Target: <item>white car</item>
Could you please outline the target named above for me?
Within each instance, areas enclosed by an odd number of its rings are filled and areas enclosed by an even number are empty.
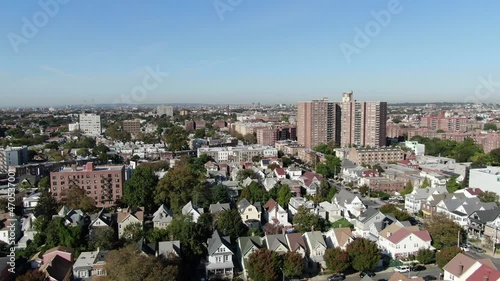
[[[394,271],[396,272],[405,273],[410,271],[410,267],[408,266],[399,266],[395,268]]]

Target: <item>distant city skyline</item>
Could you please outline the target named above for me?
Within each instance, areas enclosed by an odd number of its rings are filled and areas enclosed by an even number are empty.
[[[210,104],[289,104],[326,97],[332,101],[340,101],[343,92],[353,91],[357,99],[369,101],[404,102],[469,102],[500,103],[500,56],[497,51],[500,41],[493,28],[500,24],[497,14],[500,3],[495,1],[483,2],[463,1],[450,3],[427,0],[417,1],[332,1],[320,0],[313,3],[296,0],[282,2],[266,1],[173,1],[124,2],[114,1],[57,1],[40,1],[57,5],[42,7],[38,1],[0,1],[0,99],[0,107],[39,107],[120,103],[141,104],[197,103]]]

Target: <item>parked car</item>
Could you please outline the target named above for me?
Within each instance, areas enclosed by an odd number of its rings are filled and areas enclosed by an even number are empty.
[[[376,275],[373,271],[363,271],[361,272],[360,272],[359,276],[362,278],[367,275],[367,276],[372,277]]]
[[[411,271],[421,271],[426,270],[426,267],[423,265],[419,264],[414,266],[411,268]]]
[[[469,251],[470,251],[470,249],[469,245],[464,244],[463,243],[460,247],[461,250],[466,252]]]
[[[431,281],[438,280],[438,278],[434,276],[430,275],[428,275],[423,278],[425,281]]]
[[[343,274],[337,274],[333,275],[327,278],[328,281],[341,281],[345,279],[345,275]]]
[[[395,268],[394,271],[396,272],[405,273],[410,271],[410,267],[408,266],[399,266]]]

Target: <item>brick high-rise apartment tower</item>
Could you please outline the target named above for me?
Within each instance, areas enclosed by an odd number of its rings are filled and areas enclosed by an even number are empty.
[[[344,147],[351,145],[362,146],[369,146],[374,147],[386,145],[386,132],[387,110],[387,102],[366,102],[353,100],[353,92],[347,92],[343,93],[341,107],[341,146]]]
[[[340,144],[340,104],[335,102],[331,102],[326,98],[322,99],[297,103],[297,139],[299,144],[309,148],[313,148],[319,144],[335,143]]]

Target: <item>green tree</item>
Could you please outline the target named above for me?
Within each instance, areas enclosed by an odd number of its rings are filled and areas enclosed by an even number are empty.
[[[85,189],[80,188],[76,187],[62,191],[62,201],[65,205],[71,209],[80,209],[85,212],[91,212],[95,210],[96,206],[93,198],[86,195]]]
[[[46,189],[50,187],[50,180],[49,176],[44,176],[46,177],[41,178],[39,182],[38,183],[38,187],[42,189]]]
[[[453,247],[444,247],[439,251],[437,252],[436,257],[436,262],[438,266],[442,269],[446,264],[452,260],[455,256],[461,252],[460,248],[455,246],[451,246]]]
[[[280,273],[280,269],[281,263],[279,255],[275,252],[271,251],[267,249],[259,249],[252,253],[248,258],[248,274],[251,279],[255,281],[274,281],[279,279]]]
[[[154,192],[156,187],[158,183],[158,178],[152,169],[146,167],[138,166],[132,173],[131,179],[126,182],[124,190],[124,201],[130,206],[135,206],[133,207],[141,206],[145,207],[146,212],[151,212],[154,207]]]
[[[316,172],[322,175],[327,178],[332,178],[339,173],[339,172],[341,168],[341,160],[337,157],[333,155],[325,155],[325,159],[326,159],[325,163],[321,163],[316,165]]]
[[[345,271],[350,265],[350,260],[349,253],[348,253],[340,248],[338,247],[334,247],[336,248],[330,248],[325,251],[324,258],[325,261],[328,269],[334,273],[341,273]]]
[[[186,216],[182,215],[179,215],[174,218],[172,222],[168,225],[167,230],[174,240],[180,240],[183,257],[183,260],[187,262],[196,262],[200,258],[206,254],[206,250],[203,244],[207,242],[203,235],[203,231],[193,222],[191,217]]]
[[[214,204],[219,202],[220,203],[229,203],[230,201],[229,192],[228,188],[222,185],[223,184],[219,184],[212,188],[211,197],[211,202]]]
[[[100,227],[92,230],[92,232],[89,236],[89,248],[95,251],[98,247],[102,250],[110,250],[114,249],[115,242],[115,231],[110,227]]]
[[[358,189],[361,194],[367,194],[369,190],[369,188],[366,184],[362,186]]]
[[[412,181],[408,181],[406,184],[404,189],[400,192],[401,196],[404,196],[408,194],[412,193],[414,188],[412,183],[410,182]]]
[[[237,172],[237,176],[236,177],[237,181],[241,182],[247,178],[255,179],[257,178],[257,174],[251,169],[242,169]]]
[[[457,182],[457,178],[459,178],[455,175],[454,175],[450,177],[447,182],[446,185],[448,193],[453,193],[462,188],[462,186],[461,184]]]
[[[286,184],[279,186],[279,188],[277,198],[277,203],[282,207],[285,209],[288,209],[288,203],[290,200],[292,196],[292,194],[290,190],[290,187]]]
[[[123,231],[122,238],[126,240],[126,242],[130,243],[134,243],[139,241],[140,239],[144,237],[144,233],[142,224],[140,223],[131,223],[133,224],[128,224],[124,229]]]
[[[182,207],[190,201],[191,199],[192,192],[195,188],[203,185],[205,181],[205,176],[200,171],[192,169],[189,165],[186,159],[182,159],[172,168],[168,172],[164,177],[160,179],[157,185],[154,199],[156,204],[161,204],[165,203],[170,206],[174,212],[179,213]]]
[[[496,149],[491,150],[488,155],[490,159],[490,164],[496,166],[500,166],[500,148],[496,148]]]
[[[310,231],[323,231],[326,226],[326,221],[322,218],[311,212],[307,209],[302,206],[297,210],[297,212],[294,216],[293,220],[294,228],[297,232],[304,233]]]
[[[194,137],[197,138],[205,138],[206,134],[205,133],[205,129],[197,129],[195,132],[195,133]]]
[[[252,133],[254,134],[246,134],[243,138],[244,143],[248,145],[255,144],[257,143],[257,138],[256,133]]]
[[[441,214],[437,214],[426,220],[424,224],[424,228],[428,230],[432,238],[432,243],[434,247],[438,250],[445,247],[457,246],[457,240],[459,236],[459,232],[462,233],[462,228],[457,224],[453,221]]]
[[[300,277],[304,268],[304,260],[301,254],[297,252],[291,251],[286,253],[283,256],[283,267],[282,267],[285,277],[289,278]]]
[[[159,242],[168,240],[168,234],[169,236],[167,229],[152,228],[147,231],[146,235],[148,242],[153,243],[155,244]]]
[[[224,211],[220,212],[216,215],[215,221],[215,225],[218,230],[225,235],[230,236],[234,240],[240,236],[244,236],[247,233],[248,229],[242,221],[241,216],[238,210],[234,209]]]
[[[282,162],[284,167],[287,167],[291,165],[292,164],[292,160],[288,157],[281,157]]]
[[[421,263],[424,264],[429,264],[435,261],[435,253],[433,250],[427,249],[421,248],[423,249],[418,250],[416,255],[416,259]]]
[[[257,183],[256,182],[252,182],[251,184],[246,187],[243,188],[240,195],[240,199],[246,198],[247,199],[252,203],[259,202],[264,203],[268,201],[270,197],[268,193],[266,192],[265,188],[261,186]]]
[[[429,181],[427,177],[425,177],[423,183],[422,181],[422,186],[421,184],[420,188],[425,188],[430,187],[430,185]]]
[[[155,281],[174,281],[181,280],[179,265],[179,261],[172,259],[167,259],[160,257],[154,257],[141,254],[140,250],[134,245],[129,245],[127,247],[109,252],[105,260],[106,262],[104,268],[106,272],[106,276],[100,277],[100,280],[107,281],[132,281],[136,280]]]
[[[89,149],[85,148],[81,148],[77,151],[77,155],[79,156],[86,157],[90,155]]]
[[[164,136],[164,140],[166,143],[170,151],[176,151],[187,150],[189,147],[187,142],[188,140],[188,135],[186,131],[181,127],[177,126],[173,126],[168,129],[166,134]]]
[[[494,192],[486,191],[479,194],[478,197],[480,200],[480,201],[485,203],[492,202],[498,203],[499,196]]]
[[[57,212],[58,205],[56,200],[52,197],[50,192],[47,190],[42,190],[39,201],[38,202],[36,207],[35,208],[34,213],[37,218],[40,216],[44,216],[48,218],[49,221]]]
[[[348,245],[346,249],[349,254],[350,259],[352,267],[356,270],[360,271],[373,270],[377,266],[379,262],[381,257],[380,252],[376,243],[368,240],[364,238],[358,238]]]
[[[493,123],[486,123],[488,124],[484,124],[484,128],[483,129],[487,131],[489,130],[493,130],[496,131],[497,129],[497,125]]]
[[[45,230],[46,241],[45,242],[44,249],[49,249],[58,246],[62,246],[74,248],[78,248],[80,245],[80,230],[78,226],[65,226],[65,218],[55,218],[50,221]]]

